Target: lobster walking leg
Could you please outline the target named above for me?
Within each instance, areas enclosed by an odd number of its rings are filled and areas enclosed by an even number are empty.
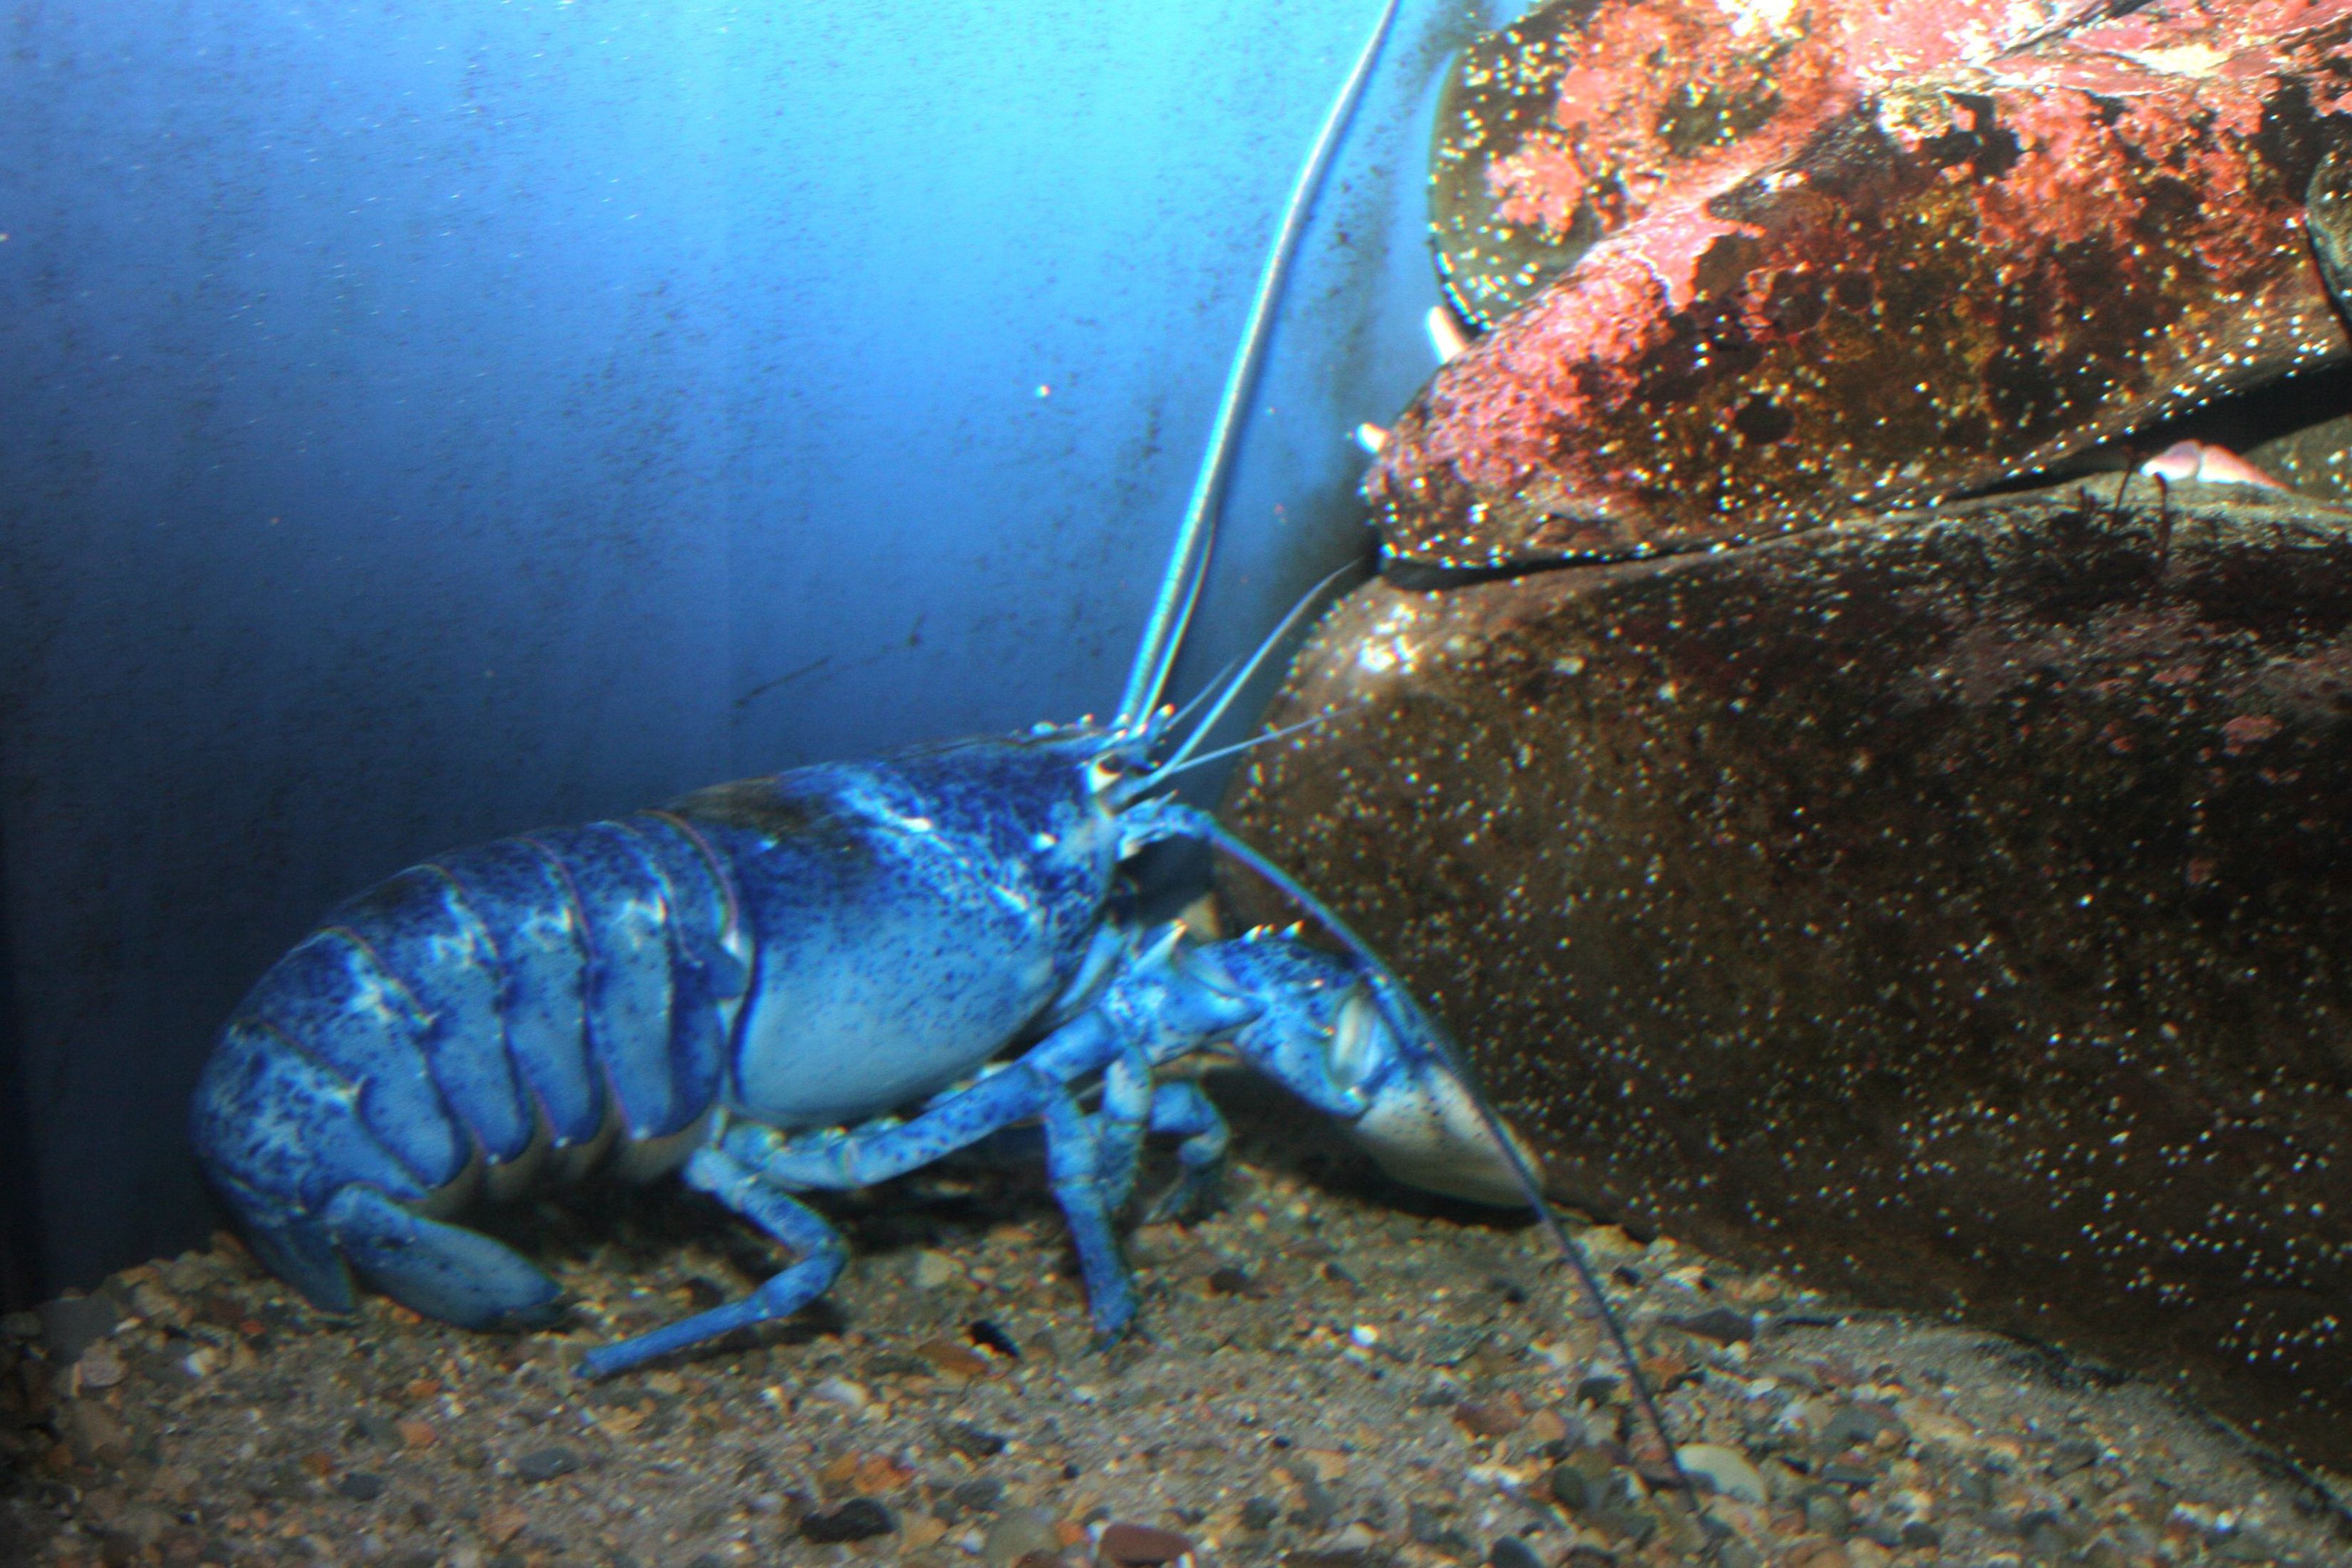
[[[1105,1342],[1117,1339],[1135,1315],[1136,1302],[1132,1279],[1122,1257],[1111,1218],[1114,1194],[1125,1184],[1116,1171],[1108,1170],[1098,1119],[1085,1114],[1066,1089],[1055,1086],[1045,1109],[1048,1178],[1066,1221],[1078,1261],[1098,1340]]]
[[[708,1193],[802,1256],[799,1260],[744,1298],[591,1352],[583,1358],[580,1371],[590,1378],[601,1378],[738,1329],[790,1316],[829,1289],[846,1262],[847,1251],[841,1237],[825,1219],[772,1184],[760,1170],[719,1148],[704,1147],[688,1161],[684,1173],[688,1184]]]
[[[1178,1136],[1179,1178],[1151,1204],[1147,1217],[1155,1221],[1181,1219],[1206,1214],[1217,1206],[1217,1183],[1232,1137],[1223,1115],[1194,1083],[1184,1081],[1159,1086],[1153,1091],[1150,1125],[1152,1132]]]

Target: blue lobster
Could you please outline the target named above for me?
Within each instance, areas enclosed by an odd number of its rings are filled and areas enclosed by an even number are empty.
[[[1501,1205],[1534,1195],[1526,1155],[1448,1063],[1442,1037],[1376,958],[1311,896],[1202,814],[1160,793],[1250,673],[1246,668],[1172,757],[1152,763],[1174,721],[1157,702],[1198,587],[1236,425],[1304,216],[1393,16],[1391,0],[1318,137],[1263,276],[1207,456],[1118,718],[919,749],[874,762],[823,764],[700,791],[659,810],[463,849],[396,875],[344,907],[265,973],[226,1027],[194,1101],[194,1148],[263,1261],[321,1309],[351,1310],[353,1273],[415,1310],[472,1328],[540,1326],[562,1310],[556,1284],[512,1248],[439,1217],[478,1191],[501,1198],[607,1163],[631,1178],[675,1171],[791,1249],[797,1260],[747,1297],[589,1353],[582,1367],[598,1377],[796,1310],[830,1287],[846,1258],[842,1238],[794,1193],[865,1186],[925,1165],[1017,1122],[1043,1121],[1051,1185],[1072,1232],[1096,1326],[1116,1335],[1136,1310],[1112,1219],[1130,1195],[1146,1132],[1180,1138],[1179,1205],[1204,1196],[1227,1141],[1219,1113],[1190,1081],[1154,1082],[1160,1066],[1220,1043],[1335,1118],[1406,1181]],[[1202,944],[1132,921],[1122,868],[1144,846],[1171,837],[1209,841],[1267,875],[1341,937],[1354,962],[1275,933]]]

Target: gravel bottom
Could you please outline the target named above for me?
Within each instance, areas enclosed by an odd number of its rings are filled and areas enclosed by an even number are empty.
[[[1650,1458],[1613,1355],[1531,1228],[1408,1194],[1220,1074],[1218,1098],[1244,1107],[1225,1211],[1194,1225],[1143,1226],[1129,1241],[1145,1305],[1129,1341],[1096,1349],[1056,1213],[1034,1175],[971,1167],[932,1172],[833,1206],[856,1254],[832,1297],[798,1319],[603,1384],[572,1374],[583,1350],[742,1293],[782,1260],[751,1231],[689,1196],[587,1187],[492,1217],[579,1299],[561,1330],[507,1339],[461,1332],[371,1297],[353,1320],[324,1318],[260,1271],[235,1240],[121,1273],[98,1291],[8,1318],[0,1335],[0,1564],[356,1563],[450,1568],[725,1568],[746,1563],[905,1562],[925,1568],[1144,1568],[1181,1556],[1334,1568],[1490,1563],[1503,1568],[1696,1562],[1710,1540],[1726,1567],[2352,1563],[2350,1498],[2264,1455],[2158,1389],[1983,1332],[1843,1307],[1777,1279],[1601,1226],[1580,1234],[1628,1322],[1705,1507],[1698,1516]]]

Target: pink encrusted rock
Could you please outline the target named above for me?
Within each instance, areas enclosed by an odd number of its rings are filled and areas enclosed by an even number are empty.
[[[2052,1],[2004,35],[1966,3],[1822,4],[1781,7],[1555,7],[1518,26],[1516,61],[1591,112],[1528,132],[1485,166],[1495,214],[1561,235],[1574,265],[1444,368],[1399,420],[1365,486],[1393,553],[1427,564],[1465,568],[1654,552],[1809,526],[1843,513],[1927,502],[2026,472],[2217,395],[2352,353],[2304,227],[2306,186],[2341,132],[2352,58],[2352,0],[2160,0],[2123,16]],[[1718,53],[1691,57],[1663,46],[1704,25]],[[1447,271],[1466,303],[1465,262],[1456,255]],[[1645,57],[1633,47],[1645,26],[1663,42]]]

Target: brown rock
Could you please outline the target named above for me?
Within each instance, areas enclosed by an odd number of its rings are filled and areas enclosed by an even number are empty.
[[[1514,1398],[1490,1401],[1466,1401],[1457,1404],[1453,1412],[1453,1420],[1472,1436],[1490,1438],[1505,1436],[1518,1429],[1526,1417]]]
[[[494,1510],[481,1521],[480,1528],[486,1539],[495,1547],[503,1547],[523,1531],[529,1523],[529,1517],[518,1507],[508,1505]]]
[[[970,1380],[989,1375],[995,1368],[989,1359],[970,1346],[944,1337],[927,1340],[914,1346],[914,1352],[944,1375],[960,1380]]]
[[[1189,1556],[1194,1550],[1194,1543],[1186,1536],[1172,1531],[1115,1521],[1103,1529],[1096,1542],[1097,1561],[1108,1568],[1156,1568]]]
[[[2122,513],[2063,489],[1700,554],[1410,594],[1376,583],[1341,606],[1298,660],[1275,724],[1328,707],[1336,716],[1307,737],[1256,752],[1227,820],[1335,903],[1443,1013],[1573,1202],[1836,1289],[2050,1339],[2184,1383],[2221,1411],[2325,1464],[2352,1460],[2352,973],[2342,941],[2352,920],[2352,516],[2288,497],[2180,486],[2162,509],[2144,484]]]

